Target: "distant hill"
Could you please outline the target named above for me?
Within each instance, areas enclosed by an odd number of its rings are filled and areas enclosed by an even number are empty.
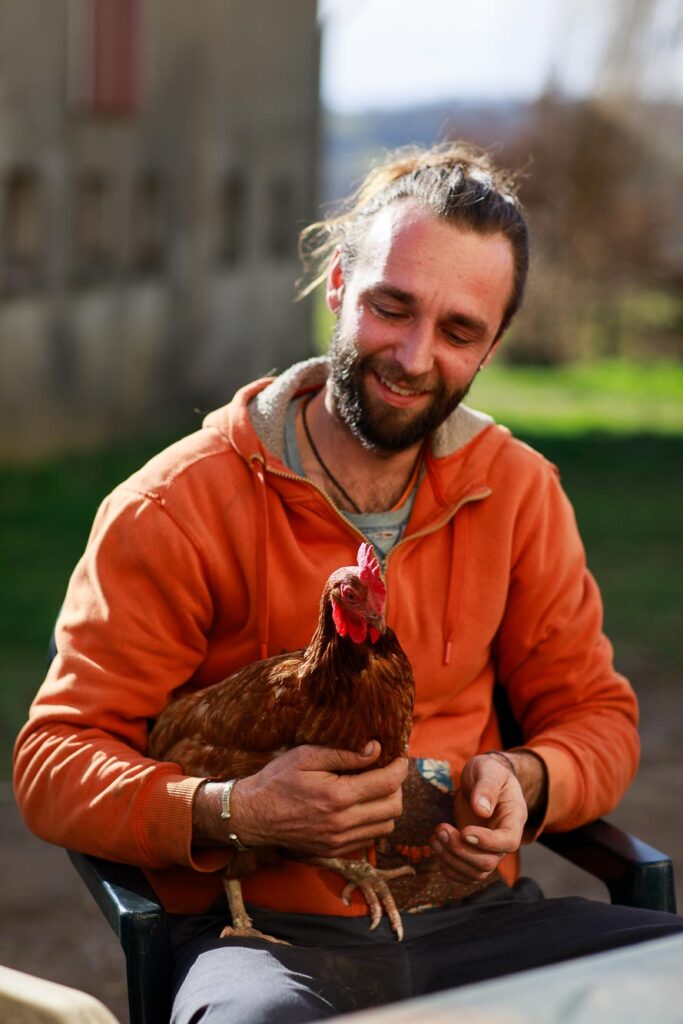
[[[323,114],[323,155],[321,168],[320,199],[324,204],[344,197],[358,182],[372,161],[386,150],[409,144],[428,144],[454,137],[464,138],[483,146],[504,149],[506,144],[519,136],[529,117],[530,108],[528,104],[513,101],[467,102],[454,100],[398,110],[370,110],[357,114],[344,114],[328,111]]]

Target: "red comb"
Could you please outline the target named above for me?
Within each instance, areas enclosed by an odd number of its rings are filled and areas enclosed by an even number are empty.
[[[373,548],[370,543],[365,542],[360,545],[357,556],[357,564],[360,571],[359,575],[362,582],[367,586],[369,591],[383,608],[386,597],[386,588],[381,575],[381,569]]]

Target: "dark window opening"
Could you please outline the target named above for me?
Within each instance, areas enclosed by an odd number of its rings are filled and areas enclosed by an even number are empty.
[[[160,269],[164,262],[164,245],[166,237],[166,217],[167,205],[164,184],[159,174],[153,170],[142,173],[135,184],[132,200],[131,239],[132,261],[134,269],[141,272],[148,272]]]
[[[220,259],[226,266],[236,266],[244,257],[246,246],[247,218],[247,205],[248,193],[245,175],[240,171],[231,171],[223,183],[221,199],[221,224]]]
[[[16,168],[7,174],[3,187],[2,246],[2,274],[4,286],[10,290],[22,290],[37,284],[40,277],[43,235],[38,178],[32,170]]]
[[[84,174],[77,183],[75,203],[74,236],[77,276],[83,283],[99,279],[112,267],[114,256],[114,240],[113,197],[110,183],[104,175],[98,172]]]
[[[268,246],[269,253],[276,258],[286,258],[295,255],[294,195],[294,190],[290,181],[284,178],[277,178],[271,183],[270,192],[270,208]]]

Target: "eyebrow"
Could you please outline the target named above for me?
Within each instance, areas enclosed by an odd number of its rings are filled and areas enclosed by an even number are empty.
[[[457,311],[450,311],[444,318],[444,322],[459,325],[480,334],[486,334],[489,328],[487,322],[480,318],[471,316]],[[415,305],[415,296],[408,292],[389,284],[381,284],[368,289],[368,294],[377,297],[383,296],[394,299],[404,305],[411,306]]]

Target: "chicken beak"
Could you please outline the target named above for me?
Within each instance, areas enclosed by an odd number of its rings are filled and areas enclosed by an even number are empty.
[[[383,634],[386,629],[386,622],[383,615],[373,615],[367,617],[368,625],[376,629],[378,633]]]

